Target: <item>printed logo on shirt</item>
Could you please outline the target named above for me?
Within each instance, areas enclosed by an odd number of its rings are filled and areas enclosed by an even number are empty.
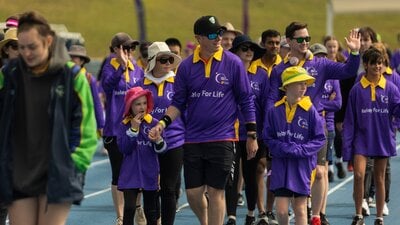
[[[387,104],[388,104],[388,96],[384,95],[381,95],[380,98],[381,102]]]
[[[215,81],[219,84],[225,85],[229,85],[229,81],[225,74],[224,73],[220,73],[216,72]]]
[[[122,95],[126,95],[126,91],[125,90],[121,90],[115,91],[114,89],[113,93],[115,96]]]
[[[279,138],[289,136],[287,137],[297,139],[303,142],[304,138],[303,134],[299,133],[295,132],[297,133],[292,133],[292,131],[288,130],[284,131],[278,131],[277,133],[277,137]]]
[[[325,82],[324,87],[325,91],[329,93],[331,93],[333,89],[333,87],[331,83],[329,82]]]
[[[172,91],[167,91],[166,94],[166,96],[168,100],[172,100],[173,96],[174,96],[174,92]]]
[[[259,91],[261,89],[259,87],[259,83],[255,81],[250,81],[250,85],[252,89]]]
[[[167,109],[168,108],[163,108],[155,107],[151,112],[152,116],[154,114],[159,114],[164,115],[166,113]]]
[[[317,79],[318,75],[318,71],[313,67],[305,67],[305,68],[310,75]]]
[[[304,118],[303,118],[300,116],[299,115],[297,123],[300,128],[307,129],[309,128],[308,121]]]
[[[223,93],[225,92],[219,91],[211,91],[203,90],[200,92],[192,92],[192,95],[191,93],[190,98],[198,98],[202,97],[219,98],[223,98],[225,94]]]

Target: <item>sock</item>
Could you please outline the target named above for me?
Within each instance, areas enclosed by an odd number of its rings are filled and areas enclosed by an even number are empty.
[[[328,170],[333,172],[334,170],[334,169],[333,165],[329,165],[328,168]]]
[[[343,161],[342,157],[336,159],[336,163],[340,163],[338,162],[342,163]]]
[[[382,221],[383,221],[383,217],[376,217],[376,219],[378,219]]]

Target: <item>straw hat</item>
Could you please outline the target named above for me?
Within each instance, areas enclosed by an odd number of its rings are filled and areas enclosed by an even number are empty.
[[[71,45],[68,53],[70,56],[74,56],[81,57],[85,60],[85,63],[89,63],[90,62],[90,58],[91,57],[87,56],[87,52],[84,46],[78,45]]]
[[[4,46],[11,41],[16,41],[18,40],[17,35],[17,28],[9,28],[6,32],[4,36],[4,38],[1,42],[0,40],[0,49],[4,48],[2,47]]]
[[[226,31],[224,32],[231,32],[235,34],[236,36],[244,34],[243,33],[243,32],[234,28],[234,26],[229,22],[227,22],[222,26],[226,27]]]

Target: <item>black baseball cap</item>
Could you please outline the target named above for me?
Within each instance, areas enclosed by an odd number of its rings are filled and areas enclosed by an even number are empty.
[[[203,16],[196,20],[195,24],[194,25],[194,34],[199,35],[206,35],[210,34],[215,33],[221,29],[225,30],[226,32],[227,28],[225,27],[220,25],[216,17],[214,16],[209,15],[207,16]]]
[[[121,32],[116,34],[115,34],[111,41],[111,48],[118,47],[121,45],[126,46],[134,46],[139,44],[139,41],[135,40],[132,39],[128,34]]]

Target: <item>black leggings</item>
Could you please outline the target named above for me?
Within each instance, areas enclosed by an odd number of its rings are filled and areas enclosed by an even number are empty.
[[[142,190],[144,206],[144,211],[147,222],[147,225],[157,225],[157,221],[159,213],[158,205],[157,201],[158,201],[158,191],[148,191]],[[124,225],[134,225],[134,219],[136,207],[136,201],[138,193],[140,192],[139,189],[128,189],[124,190],[123,189],[124,201],[123,224]]]
[[[238,186],[239,174],[240,164],[241,150],[236,141],[235,146],[236,146],[235,151],[234,161],[232,162],[232,166],[228,181],[225,187],[225,197],[227,213],[228,216],[236,216],[237,205],[238,199]]]
[[[176,208],[177,196],[178,194],[176,189],[178,185],[180,186],[182,166],[183,164],[183,147],[179,147],[177,148],[168,150],[165,154],[159,154],[160,174],[160,181],[161,213],[161,225],[173,225],[175,220]]]
[[[111,184],[113,185],[117,185],[121,166],[123,158],[123,156],[121,152],[120,152],[117,144],[117,140],[116,136],[104,136],[103,139],[104,148],[108,151],[108,154],[111,166],[112,174],[112,180]]]

